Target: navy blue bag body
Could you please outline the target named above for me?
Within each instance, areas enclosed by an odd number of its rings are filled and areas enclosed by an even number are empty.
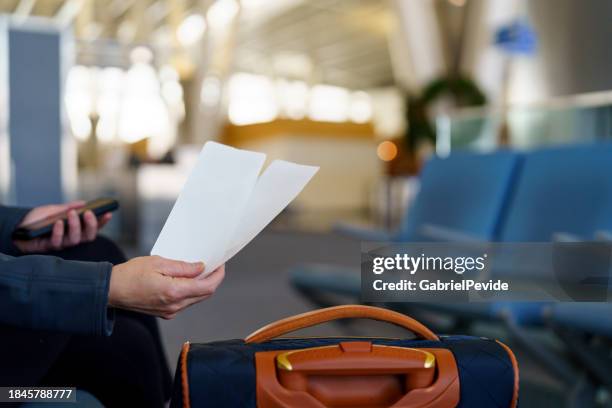
[[[242,340],[231,340],[200,344],[185,343],[179,359],[172,402],[172,407],[304,408],[379,408],[516,407],[518,402],[518,365],[511,349],[498,341],[469,336],[438,336],[417,321],[402,314],[385,309],[358,305],[345,305],[310,312],[281,320],[264,327]],[[409,339],[365,338],[277,338],[290,332],[322,323],[344,318],[365,318],[388,322],[412,331],[418,337]]]

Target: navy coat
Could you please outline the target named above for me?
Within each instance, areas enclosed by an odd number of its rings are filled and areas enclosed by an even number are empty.
[[[42,378],[61,350],[71,334],[111,335],[114,311],[108,307],[108,295],[112,264],[105,262],[89,262],[67,261],[57,257],[45,255],[22,255],[14,245],[11,236],[12,232],[27,213],[28,209],[0,206],[0,363],[0,386],[18,386],[33,385]]]

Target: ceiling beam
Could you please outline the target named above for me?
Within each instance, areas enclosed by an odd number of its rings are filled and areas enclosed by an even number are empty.
[[[36,3],[36,0],[20,0],[13,14],[15,19],[18,21],[22,21],[26,19],[31,13]]]
[[[112,18],[118,18],[125,14],[134,4],[136,0],[114,0],[110,3],[109,7],[111,11]]]
[[[77,16],[81,10],[86,0],[67,0],[59,9],[56,13],[54,17],[55,20],[60,27],[68,27],[74,20]]]
[[[150,22],[155,26],[164,20],[168,16],[170,12],[170,8],[167,2],[160,0],[156,0],[149,6],[147,8],[145,12]]]

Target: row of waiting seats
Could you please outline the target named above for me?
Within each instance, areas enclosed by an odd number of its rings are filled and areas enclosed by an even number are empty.
[[[589,240],[612,231],[612,142],[549,148],[527,152],[499,151],[490,154],[454,153],[446,158],[434,158],[427,163],[421,174],[420,190],[397,232],[393,233],[341,226],[338,231],[364,241],[428,242],[437,241],[534,242],[551,242],[558,236],[569,236],[579,240]],[[563,364],[557,364],[553,356],[546,357],[546,352],[524,335],[522,328],[555,325],[555,327],[600,335],[612,339],[612,303],[588,304],[554,304],[539,302],[493,302],[489,303],[439,304],[401,304],[393,306],[401,310],[430,309],[465,321],[483,319],[504,322],[511,332],[537,355],[545,360],[570,381],[572,376]],[[330,293],[359,297],[360,285],[360,271],[326,265],[299,265],[291,272],[292,285],[311,299],[319,299],[321,294]]]

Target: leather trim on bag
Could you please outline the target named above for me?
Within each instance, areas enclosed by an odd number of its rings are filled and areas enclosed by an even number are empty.
[[[351,318],[363,318],[387,322],[406,329],[416,334],[421,338],[429,340],[438,341],[439,337],[425,326],[416,320],[398,312],[382,308],[362,305],[341,305],[304,313],[279,320],[275,322],[263,327],[247,336],[244,343],[257,343],[264,342],[291,332],[323,323],[340,319]]]
[[[180,359],[181,369],[181,382],[182,386],[183,406],[185,408],[190,408],[190,400],[188,376],[187,361],[187,357],[190,347],[190,342],[185,342],[182,347]]]
[[[519,384],[519,368],[518,363],[514,354],[510,348],[499,340],[495,340],[508,354],[513,368],[514,374],[514,386],[513,395],[510,406],[512,408],[516,408],[518,404]]]
[[[423,408],[444,408],[458,406],[460,399],[460,385],[457,365],[452,352],[446,349],[424,348],[417,350],[432,354],[437,358],[436,373],[431,384],[431,378],[421,385],[415,384],[416,377],[412,379],[412,386],[409,393],[399,397],[389,393],[397,393],[397,387],[391,388],[388,380],[397,374],[394,368],[387,370],[381,365],[376,363],[376,356],[371,360],[373,367],[369,369],[346,369],[342,367],[342,359],[338,359],[338,372],[334,372],[335,368],[333,359],[326,363],[331,370],[327,370],[331,375],[321,376],[314,372],[311,378],[307,372],[299,372],[279,370],[277,366],[277,356],[284,354],[286,350],[263,351],[255,353],[256,376],[256,399],[258,408],[322,408],[328,403],[332,406],[363,406],[366,398],[370,398],[375,395],[383,405],[395,408],[404,408],[416,406]],[[342,344],[329,347],[308,348],[295,351],[308,354],[309,350],[314,353],[325,352],[333,347],[342,348]],[[350,382],[334,384],[335,379],[357,379],[359,387],[350,386]],[[338,387],[337,392],[330,394],[330,388]],[[400,347],[382,347],[386,349],[403,349]],[[365,377],[370,377],[372,381],[362,382]],[[336,401],[328,400],[331,395]],[[365,390],[371,386],[371,391]],[[407,351],[416,349],[406,348]]]

